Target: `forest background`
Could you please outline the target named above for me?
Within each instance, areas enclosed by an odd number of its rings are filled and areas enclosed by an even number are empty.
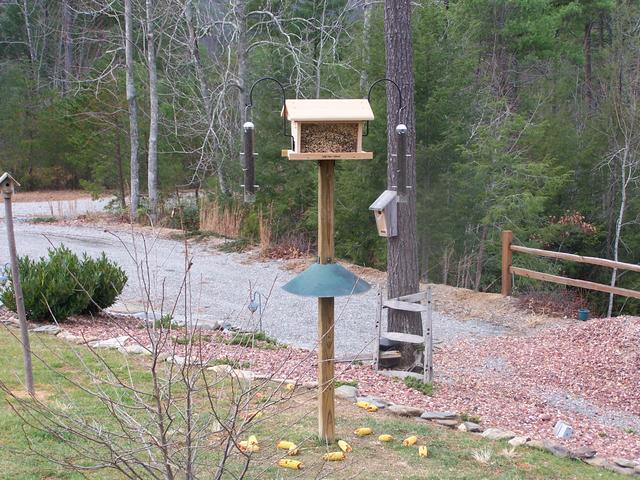
[[[133,210],[142,218],[157,196],[160,207],[178,190],[193,189],[218,207],[238,212],[242,219],[241,237],[259,238],[261,218],[268,216],[273,241],[301,247],[315,244],[315,165],[284,160],[279,154],[290,142],[282,133],[280,92],[265,82],[254,91],[252,110],[245,110],[250,84],[268,74],[284,83],[288,98],[364,98],[371,83],[385,74],[382,1],[359,0],[0,0],[0,170],[11,171],[26,189],[84,188],[96,194],[108,190],[116,193],[120,210],[130,209],[131,167],[138,168],[142,195]],[[637,263],[640,246],[639,155],[640,145],[640,2],[634,0],[424,0],[414,2],[413,24],[416,94],[418,243],[421,279],[484,291],[500,291],[500,230],[511,229],[518,244]],[[375,152],[374,161],[337,164],[336,255],[363,266],[386,267],[386,243],[377,234],[369,206],[386,187],[386,96],[382,86],[371,93],[375,115],[364,148]],[[257,182],[260,186],[255,205],[241,205],[241,127],[248,113],[256,126]],[[515,265],[610,284],[611,270],[515,255]],[[595,311],[607,313],[608,294],[577,291]],[[612,312],[639,313],[640,302],[617,297]],[[558,288],[518,278],[515,292]],[[618,273],[617,286],[639,289],[640,276]],[[199,205],[191,205],[195,224]]]

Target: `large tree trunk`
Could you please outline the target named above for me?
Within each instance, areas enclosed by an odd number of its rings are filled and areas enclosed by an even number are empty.
[[[149,80],[149,99],[150,101],[148,151],[148,184],[149,206],[151,220],[155,223],[157,219],[158,211],[158,195],[157,178],[158,170],[157,157],[158,111],[157,72],[154,32],[154,16],[153,0],[146,0],[145,4],[147,33],[147,56]]]
[[[139,204],[139,162],[138,158],[139,140],[139,134],[137,112],[137,102],[134,78],[133,32],[133,18],[131,0],[124,0],[125,20],[125,50],[126,72],[126,94],[128,106],[129,116],[130,156],[130,217],[131,221],[135,220]]]
[[[385,17],[384,21],[386,60],[386,75],[400,86],[402,92],[404,109],[398,118],[399,98],[396,90],[390,83],[387,87],[388,170],[387,172],[388,186],[397,186],[397,158],[391,154],[397,151],[395,127],[398,123],[405,123],[408,127],[406,172],[408,184],[413,188],[407,190],[407,202],[398,204],[398,236],[388,238],[388,259],[387,263],[388,281],[388,293],[390,298],[417,292],[419,288],[419,269],[417,256],[416,221],[416,206],[415,111],[411,17],[411,0],[386,0],[385,5]],[[394,331],[422,335],[422,326],[419,315],[391,310],[389,314],[389,330]],[[406,348],[403,354],[403,361],[410,364],[413,360],[412,351]]]

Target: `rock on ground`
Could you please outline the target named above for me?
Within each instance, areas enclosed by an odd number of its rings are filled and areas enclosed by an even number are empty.
[[[343,399],[350,401],[355,402],[358,394],[357,388],[353,386],[349,385],[342,385],[335,389],[335,397]]]
[[[486,438],[492,440],[509,440],[517,436],[514,432],[513,432],[496,428],[487,428],[481,435]]]

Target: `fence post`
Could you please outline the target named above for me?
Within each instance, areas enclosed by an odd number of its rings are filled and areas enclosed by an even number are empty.
[[[501,231],[502,249],[502,286],[501,291],[503,296],[511,296],[512,290],[511,274],[510,270],[512,263],[512,255],[511,246],[513,237],[513,233],[509,230]]]

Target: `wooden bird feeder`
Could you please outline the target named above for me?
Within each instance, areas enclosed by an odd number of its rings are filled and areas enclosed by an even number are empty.
[[[294,99],[286,101],[281,115],[291,122],[292,150],[284,150],[281,154],[291,160],[365,160],[373,158],[373,153],[363,151],[362,142],[365,122],[375,119],[368,99]]]

